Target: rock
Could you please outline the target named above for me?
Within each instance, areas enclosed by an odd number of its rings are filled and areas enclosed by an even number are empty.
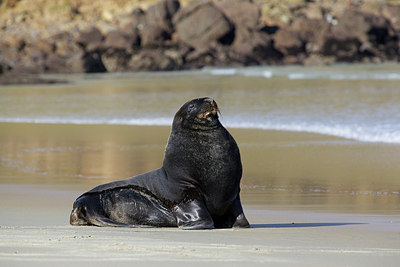
[[[174,17],[173,20],[179,40],[193,47],[206,46],[211,42],[221,40],[233,31],[233,26],[223,13],[211,3],[207,1],[194,1],[188,6],[178,11]]]
[[[355,10],[351,9],[346,9],[340,18],[338,18],[338,24],[332,28],[332,36],[340,36],[341,40],[350,39],[357,39],[360,43],[367,42],[368,38],[366,33],[370,30],[370,24],[366,21],[365,16],[361,13]]]
[[[13,72],[7,72],[1,75],[0,76],[0,84],[4,85],[21,84],[30,84],[28,85],[37,84],[49,84],[62,83],[66,83],[68,82],[63,80],[57,79],[52,79],[47,77],[43,78],[36,76],[28,74],[19,73]]]
[[[170,37],[168,33],[162,28],[158,26],[154,25],[146,25],[142,32],[141,37],[141,46],[144,47],[150,47],[161,46],[164,44],[165,40],[170,39]]]
[[[119,50],[124,50],[128,51],[133,49],[132,48],[139,45],[139,35],[136,33],[128,33],[121,30],[115,30],[110,32],[106,35],[103,47],[106,50],[110,49]]]
[[[235,36],[235,40],[232,46],[234,50],[230,53],[230,57],[236,62],[239,62],[245,65],[264,64],[270,64],[278,61],[282,58],[282,54],[273,47],[272,38],[271,36],[264,32],[252,31],[242,28],[236,30]]]
[[[315,3],[312,3],[308,5],[307,8],[304,9],[304,14],[308,19],[317,20],[322,20],[323,18],[323,13],[319,4]]]
[[[146,25],[158,26],[160,28],[164,31],[170,34],[173,32],[172,17],[177,12],[180,7],[180,4],[178,0],[165,0],[157,3],[151,6],[146,10],[145,17]]]
[[[10,37],[2,41],[5,41],[9,47],[12,47],[19,51],[21,51],[25,48],[26,44],[24,38],[12,36],[10,36]]]
[[[85,49],[89,47],[88,51],[89,50],[94,50],[100,46],[104,38],[102,34],[96,27],[91,27],[88,31],[80,32],[74,41]]]
[[[37,48],[44,53],[48,55],[53,54],[56,50],[57,48],[54,42],[47,40],[42,39],[38,39],[32,43],[32,47],[33,46]]]
[[[295,55],[299,53],[304,52],[304,44],[300,37],[298,33],[285,29],[281,28],[283,29],[278,30],[274,36],[274,48],[279,51],[284,55]]]
[[[122,18],[120,22],[120,26],[121,30],[128,32],[132,31],[133,32],[139,30],[139,31],[143,29],[146,24],[146,18],[145,13],[142,9],[138,8],[135,8],[130,14]]]
[[[382,16],[390,22],[391,26],[395,32],[400,33],[400,6],[384,6],[382,12]]]
[[[132,71],[160,71],[175,70],[180,68],[179,62],[173,58],[169,56],[172,52],[166,53],[160,49],[154,49],[150,50],[144,49],[137,54],[133,55],[129,62],[128,61],[127,70]]]
[[[103,36],[105,36],[112,31],[120,30],[120,29],[117,25],[109,23],[102,21],[100,21],[100,22],[96,24],[96,26],[99,30]]]
[[[295,19],[289,27],[290,31],[296,32],[300,38],[305,44],[305,48],[307,53],[319,53],[321,49],[325,42],[326,37],[329,32],[331,28],[331,24],[325,20],[319,19],[311,19],[304,17],[300,17]]]
[[[20,51],[15,47],[11,47],[7,44],[5,43],[1,43],[0,46],[0,63],[3,67],[2,66],[3,72],[13,71],[11,70],[20,63],[22,59],[21,56],[21,51]]]
[[[313,54],[303,60],[305,61],[301,62],[306,66],[320,66],[333,64],[335,60],[335,57],[331,56],[329,57],[325,57],[317,54]]]
[[[362,13],[355,9],[346,9],[343,13],[341,17],[338,17],[338,24],[334,27],[332,27],[330,32],[326,37],[325,43],[321,51],[325,55],[335,55],[339,61],[358,61],[363,57],[373,57],[382,53],[385,48],[382,48],[391,40],[388,38],[388,31],[389,23],[385,18],[377,16],[371,13]]]
[[[328,35],[322,48],[321,49],[322,54],[326,56],[335,56],[337,59],[337,61],[356,61],[359,57],[359,48],[361,47],[361,43],[356,37],[352,37],[345,33],[335,32],[334,34]]]
[[[104,65],[105,69],[109,72],[121,72],[126,71],[127,65],[131,57],[131,53],[124,50],[118,50],[110,49],[101,53],[101,61]]]
[[[230,21],[234,24],[235,28],[242,27],[249,29],[255,29],[260,22],[259,20],[260,18],[261,12],[258,6],[252,2],[247,0],[224,0],[224,1],[216,3],[219,9],[227,16]]]

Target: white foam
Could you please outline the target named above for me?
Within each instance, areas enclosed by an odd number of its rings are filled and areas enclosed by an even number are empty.
[[[365,142],[384,143],[400,143],[400,130],[394,130],[391,132],[386,132],[380,131],[376,129],[370,129],[366,127],[362,127],[355,125],[350,126],[330,125],[325,125],[298,123],[282,124],[247,122],[228,122],[225,124],[227,127],[236,128],[258,129],[269,130],[276,130],[300,132],[305,132],[321,134],[333,136]]]
[[[247,77],[260,77],[271,78],[273,76],[273,72],[268,70],[263,70],[265,71],[244,71],[239,73]]]
[[[210,72],[211,75],[233,75],[237,74],[237,70],[235,69],[211,69]]]
[[[220,76],[236,75],[240,75],[248,77],[261,77],[270,78],[273,76],[273,72],[269,70],[261,69],[248,69],[240,68],[236,69],[232,68],[228,68],[226,69],[204,69],[204,70],[209,72],[211,75]]]
[[[400,129],[394,129],[381,131],[377,125],[375,128],[361,127],[357,125],[323,125],[315,123],[282,123],[246,121],[242,118],[236,118],[221,122],[227,127],[234,128],[272,130],[277,130],[314,133],[334,136],[366,142],[387,143],[400,143]],[[173,118],[167,117],[135,118],[113,118],[109,119],[101,118],[97,119],[91,118],[68,118],[46,117],[30,118],[0,118],[0,122],[7,123],[26,123],[49,124],[66,124],[89,125],[129,125],[152,126],[171,126]]]
[[[400,80],[400,74],[396,73],[379,73],[375,74],[371,73],[358,73],[354,74],[338,73],[322,73],[314,74],[308,73],[297,72],[293,73],[290,73],[287,75],[288,79],[292,80],[307,79],[319,79],[342,80]]]

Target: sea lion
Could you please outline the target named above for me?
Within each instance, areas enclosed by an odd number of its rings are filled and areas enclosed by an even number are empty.
[[[234,139],[219,121],[219,110],[215,101],[210,98],[198,98],[185,103],[177,112],[174,118],[170,135],[165,151],[163,167],[125,180],[113,182],[96,187],[77,198],[74,204],[70,219],[72,225],[119,226],[126,227],[178,227],[184,229],[205,229],[216,228],[249,227],[249,223],[244,215],[239,195],[242,172],[242,165],[238,147]]]

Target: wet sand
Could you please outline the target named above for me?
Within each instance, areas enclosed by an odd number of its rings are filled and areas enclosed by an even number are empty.
[[[86,125],[0,124],[0,266],[55,266],[86,265],[104,266],[117,263],[123,266],[137,263],[143,266],[205,266],[236,266],[246,264],[253,266],[277,265],[328,266],[348,265],[353,266],[397,266],[400,259],[400,186],[398,181],[400,146],[359,142],[316,134],[270,131],[230,129],[241,150],[244,169],[241,194],[246,215],[252,225],[252,229],[233,229],[198,231],[187,231],[169,228],[126,229],[118,228],[74,227],[69,225],[69,214],[74,200],[82,193],[101,183],[124,178],[159,167],[162,161],[162,155],[169,132],[169,127]]]

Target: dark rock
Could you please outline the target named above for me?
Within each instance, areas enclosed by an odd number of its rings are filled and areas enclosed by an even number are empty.
[[[147,25],[157,26],[167,33],[171,34],[173,30],[172,19],[173,15],[177,12],[180,7],[180,4],[178,0],[165,0],[157,3],[149,7],[146,11],[145,20]]]
[[[179,40],[193,47],[206,46],[211,42],[221,40],[226,36],[230,34],[235,29],[231,23],[222,12],[211,3],[207,1],[195,1],[188,6],[178,11],[174,17],[173,20]]]
[[[275,49],[279,51],[284,55],[296,55],[296,54],[304,52],[304,44],[300,37],[298,33],[285,29],[281,28],[283,29],[278,30],[274,36],[274,45]]]
[[[85,53],[82,58],[83,62],[84,73],[85,72],[90,73],[102,72],[106,72],[107,71],[102,61],[100,53],[96,52],[94,53]]]
[[[44,71],[48,73],[90,73],[105,72],[106,70],[98,52],[92,52],[92,53],[80,51],[66,57],[55,54],[50,55],[43,61]]]
[[[282,54],[273,47],[272,38],[271,36],[264,32],[252,31],[242,28],[237,28],[235,36],[235,40],[233,44],[233,50],[230,54],[232,59],[236,61],[240,62],[245,65],[264,64],[268,64],[275,63],[282,59]]]
[[[321,50],[322,54],[326,56],[333,56],[337,58],[337,61],[354,61],[359,59],[359,49],[362,43],[355,37],[351,37],[346,33],[341,34],[340,32],[336,32],[328,36]]]

